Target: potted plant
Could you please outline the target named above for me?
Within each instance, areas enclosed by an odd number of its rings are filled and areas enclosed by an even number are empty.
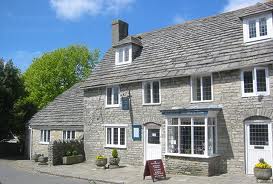
[[[105,167],[107,163],[107,158],[101,155],[97,155],[99,156],[96,156],[96,163],[97,167],[101,168],[105,168]]]
[[[269,180],[272,175],[272,170],[271,166],[267,163],[265,162],[263,158],[262,158],[258,161],[260,162],[256,164],[254,170],[254,176],[255,176],[257,180]]]
[[[120,158],[118,157],[118,153],[116,148],[115,147],[112,151],[112,156],[109,160],[109,168],[115,168],[119,167]]]
[[[32,159],[36,162],[38,162],[38,158],[42,155],[41,154],[37,154],[35,153],[32,157]]]
[[[63,158],[63,164],[65,165],[69,165],[83,162],[83,155],[79,154],[76,150],[70,151],[69,149],[65,154],[65,156]]]

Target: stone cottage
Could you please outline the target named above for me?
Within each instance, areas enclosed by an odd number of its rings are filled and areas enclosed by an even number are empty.
[[[128,24],[122,20],[112,21],[112,45],[94,71],[81,87],[84,92],[84,136],[86,156],[87,160],[94,161],[96,155],[101,154],[110,157],[112,148],[117,148],[123,164],[144,165],[146,160],[157,159],[163,159],[167,172],[197,175],[212,175],[225,172],[253,174],[253,166],[261,157],[273,166],[272,136],[273,100],[272,96],[273,76],[273,35],[272,18],[273,2],[259,4],[242,9],[196,20],[189,21],[184,23],[153,31],[135,35],[128,35]]]
[[[47,105],[47,106],[33,116],[33,118],[29,122],[28,136],[29,134],[28,143],[28,152],[30,157],[34,154],[44,154],[44,156],[48,156],[48,145],[51,141],[60,140],[83,139],[83,129],[84,125],[83,120],[83,107],[84,109],[83,100],[83,91],[80,89],[81,83],[77,83],[69,89],[62,94],[55,98],[55,100]]]

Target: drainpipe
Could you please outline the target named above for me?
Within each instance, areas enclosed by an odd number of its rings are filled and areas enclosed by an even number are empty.
[[[29,125],[29,129],[28,127],[29,131],[29,157],[31,161],[32,159],[32,138],[33,134],[32,129]]]

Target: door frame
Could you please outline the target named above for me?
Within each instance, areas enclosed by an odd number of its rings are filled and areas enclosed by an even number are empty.
[[[248,128],[250,124],[267,124],[268,126],[269,135],[268,133],[269,139],[269,143],[270,141],[269,145],[271,152],[271,156],[273,156],[272,143],[272,121],[270,120],[246,120],[244,123],[245,139],[244,143],[245,143],[245,174],[249,175],[248,172],[248,155],[249,133],[249,128]]]
[[[148,126],[150,125],[157,126],[158,130],[159,128],[160,135],[160,139],[161,153],[162,156],[162,143],[161,139],[162,140],[161,138],[162,134],[161,125],[157,123],[150,122],[146,123],[144,125],[144,133],[143,131],[144,136],[142,137],[144,137],[143,142],[144,140],[144,153],[143,151],[144,157],[143,161],[144,167],[146,163],[146,159],[147,143],[147,139],[148,141],[146,131],[149,129],[156,129],[153,127]]]

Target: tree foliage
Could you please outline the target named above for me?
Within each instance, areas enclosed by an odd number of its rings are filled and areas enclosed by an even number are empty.
[[[10,131],[16,132],[17,130],[15,126],[16,122],[14,121],[15,117],[14,108],[16,104],[16,103],[24,94],[24,88],[23,83],[19,69],[14,66],[12,60],[10,60],[6,62],[2,59],[0,59],[0,139],[4,136]]]
[[[54,51],[43,54],[40,58],[35,58],[30,66],[26,71],[23,76],[24,81],[26,90],[29,94],[27,98],[27,102],[33,102],[40,108],[44,107],[48,102],[52,101],[55,97],[63,92],[69,88],[75,83],[80,81],[88,76],[94,66],[98,62],[99,56],[99,50],[89,51],[87,47],[83,46],[74,45],[66,48],[61,48]]]

